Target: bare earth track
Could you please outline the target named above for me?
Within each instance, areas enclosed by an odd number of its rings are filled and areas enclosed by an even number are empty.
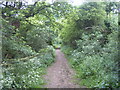
[[[74,81],[75,81],[75,78],[73,78],[73,75],[75,75],[74,71],[70,68],[66,59],[64,55],[60,50],[61,49],[57,49],[56,52],[56,59],[55,63],[50,66],[47,71],[47,75],[45,75],[45,79],[47,84],[44,86],[47,88],[80,88],[78,84],[77,86]]]

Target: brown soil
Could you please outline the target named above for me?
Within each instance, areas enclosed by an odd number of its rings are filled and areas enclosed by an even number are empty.
[[[61,49],[56,49],[56,59],[55,63],[54,63],[49,67],[47,71],[47,75],[45,75],[45,79],[47,84],[44,86],[47,88],[80,88],[80,86],[75,84],[75,80],[76,82],[75,78],[72,77],[76,74],[75,73],[70,67],[68,64],[68,63],[64,55],[60,50]]]

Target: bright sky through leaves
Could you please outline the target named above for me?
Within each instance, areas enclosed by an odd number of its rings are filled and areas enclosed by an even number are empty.
[[[64,0],[64,1],[69,1],[72,5],[77,6],[82,4],[84,0]],[[32,4],[35,0],[27,0],[27,1],[29,4]],[[55,1],[55,0],[46,0],[48,2],[51,3],[52,1]],[[61,1],[63,1],[61,0]],[[41,0],[42,1],[42,0]],[[60,1],[60,0],[59,0]]]
[[[79,6],[80,5],[84,3],[82,2],[101,2],[105,1],[110,2],[119,2],[120,0],[39,0],[40,1],[46,1],[50,3],[52,3],[54,1],[60,1],[58,2],[67,1],[71,3],[71,4],[75,6]],[[28,2],[28,4],[32,4],[34,2],[38,0],[36,0],[24,0]]]

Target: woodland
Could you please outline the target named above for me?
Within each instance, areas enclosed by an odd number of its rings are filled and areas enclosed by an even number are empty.
[[[43,76],[46,72],[46,70],[51,64],[55,62],[55,50],[59,48],[65,55],[70,65],[76,72],[76,78],[80,79],[79,85],[83,85],[89,88],[120,88],[119,75],[120,70],[119,65],[118,42],[119,33],[118,21],[119,7],[120,3],[116,2],[86,2],[79,6],[74,6],[66,2],[57,2],[49,3],[38,1],[34,2],[33,4],[29,4],[25,2],[13,2],[1,1],[0,6],[1,15],[0,20],[1,18],[0,32],[2,33],[1,37],[2,39],[0,48],[2,49],[2,54],[1,67],[2,73],[0,76],[0,88],[42,88],[45,83],[44,82]]]

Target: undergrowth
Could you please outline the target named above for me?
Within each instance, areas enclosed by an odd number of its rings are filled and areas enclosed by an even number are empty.
[[[51,63],[55,62],[54,61],[54,55],[55,57],[54,48],[52,46],[48,46],[50,47],[43,49],[38,53],[40,54],[34,57],[29,59],[30,58],[26,58],[26,60],[20,60],[18,59],[16,63],[16,60],[11,63],[6,61],[7,62],[3,62],[3,68],[2,66],[3,72],[3,76],[0,82],[1,83],[2,83],[1,89],[2,88],[30,88],[42,88],[45,83],[44,84],[43,76],[46,72],[45,73],[46,67],[47,67],[51,65]]]
[[[120,85],[118,75],[119,68],[118,67],[118,50],[117,45],[118,47],[117,38],[117,31],[115,31],[109,35],[108,38],[109,42],[103,47],[100,47],[100,45],[97,39],[98,35],[94,34],[96,35],[95,38],[97,40],[91,39],[93,40],[89,40],[89,39],[91,35],[87,36],[84,33],[83,40],[80,40],[76,41],[77,43],[78,48],[76,49],[72,49],[72,48],[68,46],[64,46],[62,49],[62,51],[66,54],[71,65],[76,71],[77,73],[76,77],[80,79],[80,80],[79,84],[85,86],[89,88],[118,88]],[[88,37],[88,39],[84,39],[84,37]],[[88,42],[89,42],[89,44],[85,44]],[[81,48],[82,46],[82,50]]]

